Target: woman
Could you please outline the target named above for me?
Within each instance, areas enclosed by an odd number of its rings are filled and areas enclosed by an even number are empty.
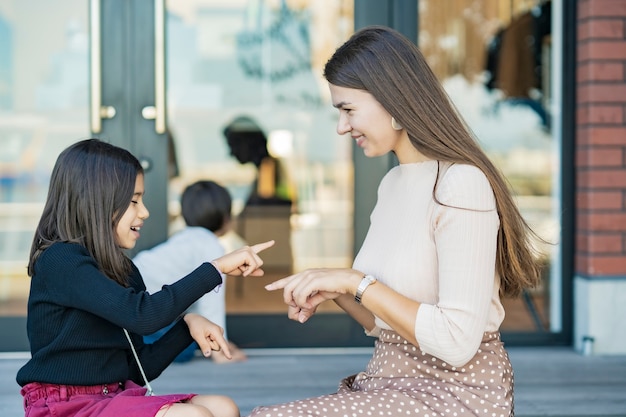
[[[310,269],[267,285],[268,290],[283,289],[289,317],[304,323],[324,300],[333,300],[377,338],[373,356],[365,371],[343,380],[336,394],[254,409],[252,416],[320,415],[331,416],[391,415],[450,415],[513,416],[513,372],[498,331],[505,315],[500,297],[518,295],[523,289],[537,284],[540,270],[531,245],[532,234],[517,209],[503,177],[479,147],[416,46],[398,32],[384,27],[369,27],[356,32],[330,59],[324,68],[334,106],[339,110],[338,134],[349,134],[369,158],[393,152],[400,164],[389,171],[379,185],[377,203],[372,213],[370,229],[351,269]]]

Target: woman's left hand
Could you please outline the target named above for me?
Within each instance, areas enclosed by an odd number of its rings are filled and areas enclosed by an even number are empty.
[[[270,291],[283,289],[284,302],[289,306],[288,313],[289,318],[303,322],[313,315],[320,304],[324,301],[334,299],[343,294],[354,292],[363,276],[361,272],[351,269],[309,269],[266,285],[265,288]]]
[[[210,357],[212,352],[221,350],[226,358],[231,359],[232,357],[228,343],[224,336],[224,329],[218,325],[200,315],[192,313],[185,314],[184,319],[189,329],[191,336],[198,344],[201,351],[205,357]]]

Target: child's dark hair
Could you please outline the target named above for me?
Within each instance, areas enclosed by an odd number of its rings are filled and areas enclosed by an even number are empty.
[[[213,232],[220,230],[230,218],[232,207],[232,199],[228,190],[222,186],[213,181],[207,180],[202,180],[189,185],[183,192],[181,200],[181,209],[183,218],[188,226],[192,226],[203,227]]]
[[[46,203],[32,242],[28,267],[29,276],[33,275],[37,259],[44,250],[56,242],[71,242],[84,246],[97,262],[103,273],[118,282],[124,285],[131,270],[131,262],[116,242],[115,228],[130,204],[134,193],[137,176],[144,173],[139,161],[131,153],[124,149],[97,139],[87,139],[75,143],[64,150],[59,156],[52,171]]]

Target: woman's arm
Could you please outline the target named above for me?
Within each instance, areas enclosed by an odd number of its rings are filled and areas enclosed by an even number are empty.
[[[304,322],[313,314],[319,304],[327,300],[332,299],[345,311],[364,327],[369,332],[375,328],[374,315],[379,317],[406,339],[417,345],[414,333],[415,319],[420,303],[411,300],[379,282],[369,285],[363,293],[360,305],[355,300],[355,294],[365,274],[353,269],[310,269],[274,282],[265,287],[269,290],[283,289],[284,302],[289,305],[288,315],[291,319]]]
[[[375,318],[371,311],[363,306],[356,303],[353,296],[345,294],[334,299],[335,303],[354,319],[369,333],[375,328]]]
[[[366,330],[371,331],[374,326],[374,315],[386,323],[404,338],[416,346],[420,345],[415,337],[415,319],[419,308],[421,304],[402,295],[384,284],[377,282],[369,286],[363,294],[361,300],[361,305],[357,304],[353,295],[350,300],[345,300],[348,308],[364,310],[368,312],[371,317],[371,327],[368,327],[367,322],[364,323],[351,314],[358,321],[363,325]]]

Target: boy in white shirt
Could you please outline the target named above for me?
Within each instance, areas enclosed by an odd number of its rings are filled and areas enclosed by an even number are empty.
[[[202,180],[189,185],[184,191],[181,198],[181,212],[186,225],[183,229],[175,233],[166,241],[148,250],[142,251],[135,256],[133,261],[143,276],[148,292],[152,293],[190,273],[200,264],[222,256],[226,252],[218,239],[230,229],[231,221],[232,199],[227,189],[213,181]],[[207,318],[224,329],[224,337],[227,338],[226,328],[225,295],[225,277],[223,277],[224,284],[202,297],[188,309]],[[194,342],[176,358],[175,362],[186,362],[194,357],[197,346]],[[246,360],[245,354],[231,343],[232,362]],[[228,361],[220,352],[213,352],[211,357],[215,362],[222,363]],[[146,338],[150,340],[157,339],[164,333],[164,329]]]

